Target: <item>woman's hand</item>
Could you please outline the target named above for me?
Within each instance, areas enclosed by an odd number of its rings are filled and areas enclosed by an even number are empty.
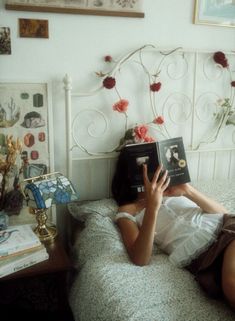
[[[159,209],[161,205],[164,191],[166,190],[168,186],[170,181],[170,177],[167,177],[168,172],[166,170],[160,179],[160,175],[162,171],[162,165],[158,166],[157,170],[155,172],[153,177],[151,181],[149,180],[147,170],[147,166],[145,163],[143,166],[143,176],[145,188],[147,207],[150,208],[155,211]]]
[[[190,187],[190,186],[187,182],[186,184],[182,184],[174,186],[169,187],[165,190],[164,195],[165,196],[169,196],[169,197],[173,196],[175,197],[179,196],[183,196],[187,195],[188,191]]]

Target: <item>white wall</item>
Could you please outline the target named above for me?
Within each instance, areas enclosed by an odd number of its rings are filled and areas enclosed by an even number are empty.
[[[102,70],[104,55],[110,54],[117,57],[145,44],[150,43],[163,47],[170,47],[181,46],[185,49],[197,49],[230,51],[235,49],[235,29],[231,28],[200,25],[193,25],[194,0],[144,0],[144,6],[145,18],[132,18],[110,17],[66,14],[26,12],[4,10],[4,0],[0,1],[0,27],[11,27],[12,55],[0,55],[0,79],[9,80],[21,80],[25,81],[33,79],[52,82],[53,115],[54,125],[55,170],[65,172],[66,165],[65,142],[65,127],[64,96],[62,79],[67,72],[73,79],[75,88],[83,88],[95,79],[94,72]],[[19,38],[18,33],[18,18],[49,19],[49,39],[35,39]]]
[[[93,79],[94,71],[99,71],[103,65],[102,57],[107,54],[116,55],[121,55],[146,43],[150,43],[164,47],[182,46],[186,49],[235,50],[235,29],[231,28],[199,25],[193,24],[194,0],[144,0],[144,6],[145,18],[131,18],[111,17],[65,14],[12,11],[4,9],[4,1],[2,0],[0,10],[0,26],[11,27],[12,55],[0,55],[0,78],[9,80],[22,79],[40,79],[52,82],[53,94],[54,133],[55,163],[55,170],[65,171],[65,135],[64,98],[62,78],[68,72],[76,83],[75,87],[83,88],[84,84]],[[19,38],[18,33],[18,18],[36,18],[49,20],[49,39],[35,39]]]

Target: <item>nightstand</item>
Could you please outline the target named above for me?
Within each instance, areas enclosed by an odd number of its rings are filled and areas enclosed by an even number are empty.
[[[33,321],[39,320],[43,321],[47,320],[54,321],[72,321],[73,319],[71,311],[69,307],[67,295],[67,284],[68,272],[73,268],[60,240],[56,239],[53,243],[46,244],[46,247],[49,254],[49,259],[17,272],[0,279],[0,301],[1,321],[9,321],[13,320],[13,317],[23,317],[24,321],[28,320]],[[4,320],[3,313],[5,312],[6,317]]]

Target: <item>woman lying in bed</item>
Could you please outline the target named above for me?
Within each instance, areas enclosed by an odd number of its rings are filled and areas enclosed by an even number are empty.
[[[187,269],[194,274],[197,281],[212,298],[224,297],[235,309],[235,216],[226,214],[226,209],[220,204],[204,195],[189,184],[184,184],[168,188],[169,182],[166,170],[160,179],[162,168],[158,167],[152,180],[148,179],[147,166],[143,164],[143,173],[145,192],[137,192],[131,188],[128,180],[127,165],[122,152],[120,153],[112,185],[113,196],[119,206],[118,212],[116,216],[116,222],[120,230],[124,244],[131,260],[134,264],[142,266],[149,264],[152,253],[153,243],[156,242],[159,248],[169,255],[170,261],[179,266]]]

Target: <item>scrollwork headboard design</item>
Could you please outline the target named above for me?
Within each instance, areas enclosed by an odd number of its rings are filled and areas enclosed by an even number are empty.
[[[147,126],[149,137],[160,140],[170,137],[183,136],[191,175],[192,179],[225,177],[232,178],[235,174],[235,52],[209,52],[193,50],[185,50],[180,47],[168,49],[163,49],[150,45],[145,45],[118,58],[108,55],[103,56],[104,64],[103,70],[95,72],[96,79],[90,82],[96,86],[94,90],[89,89],[84,92],[72,90],[72,80],[67,74],[64,79],[65,99],[67,119],[68,176],[73,179],[74,172],[80,172],[76,179],[80,182],[79,190],[85,183],[84,198],[98,198],[102,195],[97,192],[97,178],[99,186],[106,185],[102,193],[109,196],[109,186],[120,140],[128,129],[141,125]],[[105,167],[108,173],[104,184],[101,173]],[[100,173],[95,173],[98,168]]]

